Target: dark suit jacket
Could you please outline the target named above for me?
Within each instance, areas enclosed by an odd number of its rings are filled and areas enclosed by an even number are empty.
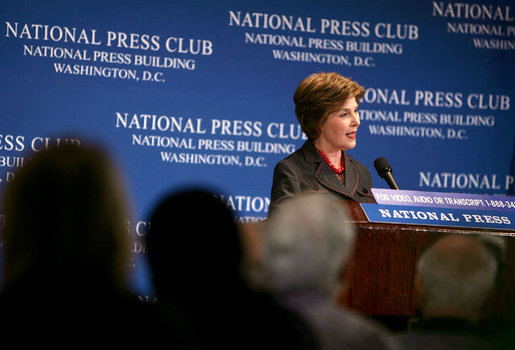
[[[372,181],[369,170],[362,164],[348,155],[344,151],[344,162],[345,166],[344,175],[344,183],[342,183],[337,175],[333,171],[329,165],[325,162],[310,139],[304,143],[304,145],[299,149],[275,165],[270,207],[269,213],[275,209],[285,200],[304,192],[331,193],[344,200],[348,200],[373,203],[375,202],[371,193]]]

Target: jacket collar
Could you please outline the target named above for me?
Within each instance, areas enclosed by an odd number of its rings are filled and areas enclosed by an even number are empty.
[[[356,191],[357,190],[359,177],[357,170],[345,152],[343,152],[345,169],[344,172],[344,183],[342,183],[337,175],[333,171],[329,165],[323,159],[311,140],[307,140],[302,147],[303,152],[306,162],[311,163],[319,163],[319,164],[315,172],[315,177],[320,184],[327,188],[352,198]]]

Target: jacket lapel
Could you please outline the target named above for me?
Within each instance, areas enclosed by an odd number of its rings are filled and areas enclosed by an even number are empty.
[[[318,163],[315,173],[315,177],[321,185],[331,190],[342,194],[352,198],[357,188],[358,180],[357,172],[353,165],[349,160],[345,152],[343,152],[344,156],[345,172],[344,183],[342,183],[337,175],[333,171],[329,165],[325,162],[315,147],[312,141],[308,140],[303,147],[304,149],[304,154],[305,158],[308,163]]]
[[[343,152],[345,165],[344,175],[345,173],[344,182],[344,189],[345,193],[349,196],[353,196],[357,189],[359,181],[359,177],[358,172],[353,163],[349,159],[345,151]]]

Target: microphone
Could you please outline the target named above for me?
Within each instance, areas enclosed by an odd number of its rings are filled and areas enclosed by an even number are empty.
[[[399,190],[399,188],[392,174],[392,169],[386,159],[382,157],[378,158],[374,161],[374,166],[379,176],[385,179],[391,189]]]

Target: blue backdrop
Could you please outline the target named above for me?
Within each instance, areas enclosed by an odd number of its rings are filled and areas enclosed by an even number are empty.
[[[296,122],[292,95],[299,81],[316,71],[336,71],[359,82],[368,89],[360,107],[362,119],[355,150],[348,152],[371,169],[375,187],[388,187],[373,169],[373,160],[381,156],[388,159],[401,189],[428,191],[512,195],[515,191],[514,121],[514,62],[515,10],[510,1],[369,1],[235,1],[22,1],[2,1],[0,7],[0,107],[0,189],[15,176],[16,169],[24,164],[27,152],[43,150],[47,144],[85,139],[100,143],[111,152],[126,175],[135,215],[129,226],[136,238],[134,246],[135,287],[143,296],[151,294],[139,260],[143,256],[147,214],[163,192],[194,183],[219,187],[241,222],[261,220],[267,215],[274,164],[302,145],[305,139]]]

